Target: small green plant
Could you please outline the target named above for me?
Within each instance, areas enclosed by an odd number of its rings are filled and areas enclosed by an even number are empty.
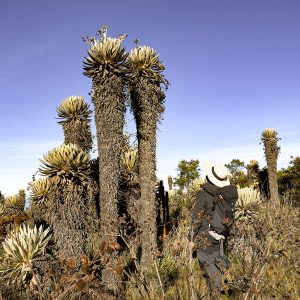
[[[126,147],[122,153],[121,157],[121,161],[122,167],[124,170],[127,176],[128,181],[132,182],[137,180],[138,172],[138,149],[135,147]]]
[[[18,230],[14,230],[11,234],[7,236],[3,243],[3,251],[4,249],[3,259],[0,264],[0,273],[2,277],[6,279],[8,283],[14,284],[12,283],[29,284],[30,286],[39,285],[38,280],[34,268],[34,262],[42,257],[51,235],[48,228],[44,230],[42,227],[37,228],[35,225],[32,229],[28,226],[24,225]]]

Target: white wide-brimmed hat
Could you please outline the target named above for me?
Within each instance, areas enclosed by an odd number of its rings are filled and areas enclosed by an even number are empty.
[[[207,162],[204,166],[204,170],[210,182],[214,184],[219,187],[223,187],[229,185],[230,185],[229,176],[229,174],[227,168],[222,164],[221,163],[217,163],[213,165],[211,162]]]

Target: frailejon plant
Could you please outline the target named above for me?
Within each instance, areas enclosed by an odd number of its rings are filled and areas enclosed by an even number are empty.
[[[125,90],[127,69],[126,62],[128,54],[122,44],[125,37],[124,35],[117,38],[107,37],[107,26],[102,26],[101,30],[98,31],[101,35],[100,39],[92,38],[85,39],[89,45],[88,54],[83,63],[84,74],[88,77],[92,78],[92,100],[95,110],[95,120],[98,150],[99,156],[99,190],[100,210],[101,230],[100,235],[103,241],[115,241],[118,234],[118,226],[116,219],[118,212],[117,202],[118,192],[118,186],[120,178],[120,170],[121,154],[123,139],[123,130],[125,119],[125,108],[126,94]]]
[[[42,164],[39,169],[41,175],[46,176],[51,183],[52,187],[49,186],[49,182],[45,180],[38,183],[33,192],[35,199],[45,199],[45,194],[49,188],[49,197],[47,194],[47,200],[46,211],[44,216],[47,222],[52,227],[54,239],[57,247],[58,256],[64,257],[73,256],[78,257],[85,254],[85,249],[89,234],[94,227],[97,219],[95,200],[94,198],[97,189],[96,184],[90,177],[90,157],[88,153],[77,146],[73,144],[68,144],[59,146],[50,151],[40,160]]]
[[[53,180],[57,183],[65,183],[71,180],[76,181],[85,181],[88,177],[90,172],[89,167],[90,156],[86,152],[82,150],[77,146],[73,144],[62,145],[54,148],[48,152],[42,157],[44,158],[39,160],[42,164],[39,169],[40,175],[47,176]]]
[[[121,159],[122,167],[124,170],[127,176],[127,180],[131,182],[132,182],[136,181],[138,173],[138,149],[135,147],[126,147],[122,153]]]
[[[30,183],[28,187],[30,192],[30,209],[32,213],[32,216],[36,224],[43,223],[47,222],[48,218],[47,209],[47,203],[51,195],[51,189],[52,185],[50,180],[46,177],[47,178],[41,178],[37,180]]]
[[[0,264],[0,271],[1,277],[6,279],[11,284],[17,283],[24,284],[28,284],[30,287],[39,286],[39,282],[34,267],[34,262],[43,256],[48,242],[52,236],[49,232],[49,228],[45,229],[34,226],[32,229],[28,226],[24,225],[18,230],[16,230],[6,237],[3,243],[3,248],[4,252],[3,259]]]
[[[142,232],[141,237],[142,252],[141,263],[143,268],[147,269],[154,261],[153,253],[157,247],[156,236],[157,236],[156,221],[156,197],[155,193],[156,181],[156,139],[157,125],[164,111],[164,103],[165,95],[162,89],[162,84],[168,85],[162,73],[164,67],[154,49],[146,46],[136,46],[130,53],[128,57],[129,75],[129,83],[131,103],[131,107],[137,126],[138,151],[139,161],[139,172],[141,195],[140,204],[141,202],[141,208],[139,221],[139,225]]]
[[[24,211],[25,201],[25,192],[24,190],[20,190],[19,193],[5,198],[5,206],[7,210],[8,213],[15,213],[22,212]]]
[[[268,128],[262,132],[261,139],[262,143],[263,141],[265,155],[267,163],[268,169],[268,178],[270,193],[270,197],[271,201],[275,203],[279,203],[278,183],[277,180],[277,161],[280,149],[280,147],[278,147],[277,143],[279,139],[278,134],[274,129]]]
[[[57,109],[58,119],[61,119],[58,123],[63,126],[64,134],[64,144],[75,144],[82,149],[89,152],[92,148],[93,141],[90,126],[90,119],[92,111],[91,112],[89,104],[85,102],[82,96],[71,96],[62,101],[62,102]]]
[[[247,187],[245,188],[239,188],[238,191],[238,200],[236,204],[235,215],[235,219],[243,221],[243,220],[252,219],[257,217],[258,209],[258,208],[262,201],[261,193],[257,190],[252,188]]]

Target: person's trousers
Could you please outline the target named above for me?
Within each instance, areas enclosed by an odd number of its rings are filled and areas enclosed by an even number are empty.
[[[205,248],[205,251],[201,249],[197,250],[197,256],[200,266],[204,272],[204,277],[206,278],[210,291],[212,295],[220,293],[222,286],[222,273],[217,267],[215,263],[215,259],[220,256],[220,252],[219,245],[213,245],[213,246]],[[212,297],[214,300],[213,295]]]

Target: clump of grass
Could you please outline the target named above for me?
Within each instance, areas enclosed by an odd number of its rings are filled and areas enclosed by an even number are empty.
[[[255,221],[248,220],[244,222],[236,222],[234,230],[234,235],[229,244],[229,251],[230,257],[233,263],[228,275],[229,286],[233,289],[238,300],[240,296],[244,299],[298,299],[300,291],[299,283],[300,277],[300,267],[299,263],[300,249],[299,244],[300,226],[300,210],[287,206],[266,202],[261,205],[261,210]]]

